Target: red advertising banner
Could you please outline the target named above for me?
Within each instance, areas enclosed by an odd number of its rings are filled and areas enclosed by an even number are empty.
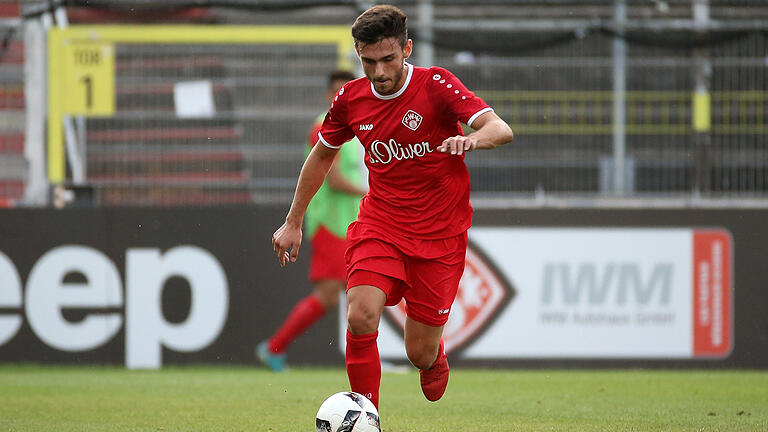
[[[693,290],[693,357],[726,357],[733,348],[732,327],[733,315],[732,282],[732,242],[729,233],[723,230],[695,230],[693,238],[693,273],[694,279]]]

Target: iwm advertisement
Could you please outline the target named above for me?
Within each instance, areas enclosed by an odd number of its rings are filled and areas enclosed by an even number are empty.
[[[731,237],[726,230],[666,229],[584,229],[477,227],[470,229],[471,249],[467,256],[467,267],[445,331],[446,350],[450,352],[465,346],[460,355],[465,358],[678,358],[727,357],[733,346],[732,330]],[[394,358],[404,355],[402,345],[392,333],[400,334],[405,318],[403,307],[387,310],[392,318],[381,329],[380,354]]]
[[[768,235],[764,230],[765,210],[694,210],[476,210],[464,274],[443,335],[453,365],[544,366],[767,367],[768,291],[764,289],[763,269]],[[309,244],[304,244],[298,262],[280,268],[269,241],[286,210],[280,206],[223,209],[125,209],[11,210],[0,212],[0,362],[122,364],[129,368],[158,368],[168,364],[255,364],[254,348],[278,327],[295,302],[311,291],[307,278]],[[293,365],[343,365],[345,320],[342,307],[337,313],[329,313],[291,346],[288,353]],[[405,314],[402,305],[385,309],[380,329],[379,348],[383,358],[406,363],[402,337]]]

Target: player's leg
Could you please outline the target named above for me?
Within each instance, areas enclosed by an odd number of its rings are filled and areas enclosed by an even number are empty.
[[[407,316],[405,326],[405,342],[407,355],[412,364],[420,370],[420,382],[423,393],[428,400],[437,402],[443,395],[447,387],[449,375],[449,367],[442,339],[443,326],[433,326],[421,323]]]
[[[435,327],[421,323],[409,317],[406,317],[405,326],[405,347],[408,358],[413,365],[419,369],[428,369],[433,366],[438,357],[442,334],[444,326]]]
[[[347,232],[348,248],[345,255],[348,275],[347,282],[347,308],[346,363],[351,390],[366,395],[378,407],[381,366],[377,343],[379,321],[384,306],[397,304],[402,298],[402,291],[404,287],[405,269],[401,253],[394,245],[376,237],[376,232],[371,231],[363,224],[352,222]]]
[[[285,352],[288,346],[301,334],[324,315],[327,309],[313,292],[297,302],[276,332],[267,340],[260,343],[257,347],[257,356],[260,361],[271,369],[276,372],[282,372],[285,368]]]
[[[344,289],[345,283],[338,280],[322,280],[315,283],[313,292],[297,302],[281,326],[269,340],[268,348],[270,353],[277,354],[282,354],[295,339],[325,315],[326,311],[335,308],[338,303],[338,295]]]
[[[407,316],[405,330],[406,349],[410,360],[419,369],[422,391],[428,400],[435,401],[441,398],[446,390],[449,378],[449,367],[442,339],[443,328],[448,319],[451,307],[458,291],[458,286],[463,273],[467,241],[466,233],[453,238],[433,241],[423,241],[413,247],[421,252],[428,258],[409,258],[406,265],[408,269],[407,282],[413,288],[405,294]]]
[[[381,289],[371,285],[357,285],[347,289],[347,300],[348,304],[347,315],[346,351],[345,360],[351,390],[364,395],[370,399],[378,409],[379,391],[381,376],[381,368],[377,342],[379,321],[387,296]]]
[[[346,285],[346,280],[329,280],[322,280],[315,283],[313,294],[327,311],[336,308],[338,305],[340,293],[344,292]]]
[[[346,287],[346,266],[344,255],[346,248],[346,240],[333,235],[322,226],[312,239],[312,252],[310,259],[309,278],[314,287],[313,292],[299,301],[294,307],[276,332],[266,341],[261,343],[257,348],[257,358],[273,370],[280,371],[284,370],[285,354],[286,349],[293,341],[338,304],[338,294]]]
[[[356,335],[369,334],[377,331],[382,311],[387,298],[383,290],[377,287],[370,285],[358,285],[350,288],[347,292],[348,309],[347,310],[347,319],[348,329],[351,333]]]

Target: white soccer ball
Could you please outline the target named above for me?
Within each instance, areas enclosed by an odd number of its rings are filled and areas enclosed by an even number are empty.
[[[381,432],[378,411],[371,401],[362,395],[354,392],[339,392],[326,399],[320,407],[316,416],[316,432]]]

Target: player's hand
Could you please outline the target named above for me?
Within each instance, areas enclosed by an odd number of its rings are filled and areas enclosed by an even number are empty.
[[[272,241],[273,249],[277,255],[278,261],[283,268],[287,262],[295,262],[298,256],[302,238],[301,226],[294,227],[285,223],[272,235]]]
[[[453,155],[459,155],[474,150],[477,146],[477,142],[474,138],[459,135],[445,139],[437,149],[441,152],[445,153],[449,153]]]

